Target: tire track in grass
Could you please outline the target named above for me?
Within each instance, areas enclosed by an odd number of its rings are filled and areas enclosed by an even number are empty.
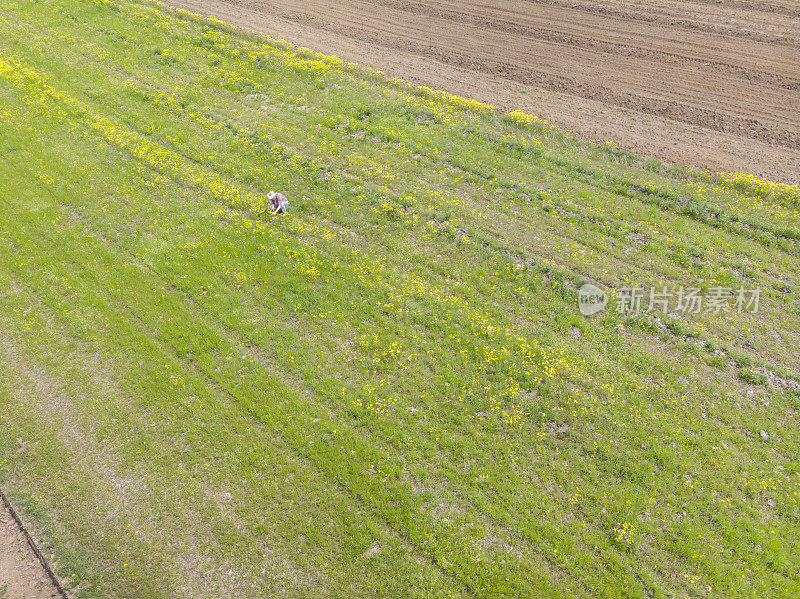
[[[779,232],[775,227],[763,225],[736,217],[723,209],[690,199],[681,200],[676,194],[643,181],[632,181],[600,169],[557,156],[549,152],[527,147],[527,152],[546,161],[554,167],[555,171],[566,177],[577,178],[580,182],[596,189],[610,193],[626,200],[635,200],[645,204],[655,205],[665,212],[687,217],[700,223],[723,229],[736,235],[747,237],[770,247],[769,243],[761,237],[753,235],[753,231],[767,235],[773,241],[778,242],[777,248],[791,255],[800,255],[800,231],[797,232],[798,237],[788,236]],[[492,144],[496,152],[505,156],[511,164],[518,164],[524,167],[524,162],[504,145],[502,141],[483,134],[472,133],[472,139],[478,141],[486,141]],[[443,159],[428,155],[432,162],[438,162],[468,174],[476,174],[461,162],[451,158]],[[534,190],[526,190],[517,185],[516,181],[504,179],[496,179],[497,183],[502,186],[535,194]],[[425,153],[425,148],[416,147],[414,153]],[[446,169],[442,169],[442,173],[446,175]]]
[[[613,193],[623,194],[623,190],[610,188],[591,181],[598,176],[605,178],[608,177],[602,173],[598,175],[598,171],[591,169],[587,172],[590,172],[589,179],[584,181],[586,184],[595,186],[599,189],[605,189]],[[170,149],[169,151],[177,151],[178,154],[187,159],[192,161],[197,165],[201,165],[198,159],[187,154],[180,150],[174,150]],[[555,163],[557,167],[569,168],[570,164],[566,164],[561,160],[557,160]],[[247,138],[246,131],[241,131],[237,129],[236,131],[232,131],[232,135],[236,136],[240,136],[244,133]],[[455,168],[463,170],[462,166],[450,160],[448,163]],[[624,195],[627,197],[635,197],[629,192],[624,190]],[[229,174],[223,165],[219,165],[222,170]],[[656,202],[660,202],[660,200],[655,200]],[[246,139],[249,143],[249,138]]]
[[[309,437],[307,430],[289,425],[279,426],[280,421],[292,422],[291,415],[310,412],[323,423],[320,428],[343,429],[330,421],[325,413],[309,409],[308,404],[282,409],[278,416],[265,417],[263,410],[258,409],[252,400],[232,391],[228,390],[229,396],[234,399],[239,407],[288,441],[294,441],[289,446],[293,446],[297,457],[310,463],[331,482],[348,490],[351,497],[381,519],[398,537],[408,541],[418,551],[429,559],[430,563],[449,575],[465,584],[471,595],[475,594],[470,584],[462,580],[451,568],[445,568],[440,561],[444,559],[439,551],[421,550],[419,538],[408,537],[398,525],[398,520],[389,516],[378,507],[374,497],[379,495],[373,484],[372,493],[364,493],[367,489],[358,491],[347,485],[348,481],[357,480],[361,474],[349,468],[336,471],[321,464],[330,462],[322,455],[313,451],[299,451],[299,437]],[[154,323],[149,323],[130,306],[125,312],[140,322],[140,333],[144,336]],[[193,366],[206,378],[218,385],[225,385],[224,379],[217,378],[208,371],[195,364]],[[370,452],[364,450],[364,444],[349,436],[350,441],[345,441],[343,445],[349,447],[360,447],[362,454]],[[190,366],[177,348],[171,347],[172,357]],[[331,460],[341,464],[347,463],[347,453]],[[371,462],[379,463],[384,460],[376,455],[371,455]],[[45,237],[43,247],[51,246],[54,240]],[[410,506],[402,506],[402,511],[406,513],[413,511]],[[168,342],[161,347],[165,350],[170,347]],[[396,502],[400,498],[396,494],[392,496]],[[225,344],[219,341],[219,347],[224,348]],[[446,550],[443,555],[450,554]]]
[[[151,145],[150,147],[152,150],[148,150],[144,155],[140,154],[137,156],[135,152],[132,156],[136,159],[143,161],[143,163],[153,169],[152,160],[145,159],[143,160],[143,156],[147,156],[148,159],[153,150],[158,153],[158,151],[155,147]],[[111,129],[115,133],[112,140],[105,139],[108,141],[119,143],[122,140],[129,140],[130,138],[126,135],[121,132],[122,131]],[[326,472],[324,468],[322,468],[317,462],[317,467],[320,471],[324,473],[330,478],[331,474],[330,472]],[[78,106],[69,100],[66,104],[74,109]],[[257,204],[251,198],[247,203],[251,206]],[[178,182],[182,181],[185,183],[189,182],[182,177],[177,178]],[[434,565],[441,568],[441,566],[436,563],[435,557],[432,558]],[[380,513],[378,509],[372,506],[372,511],[376,513]],[[122,146],[123,149],[129,146],[123,141]],[[199,167],[202,165],[198,162],[193,161],[194,164]],[[215,194],[212,190],[211,194],[213,198],[216,195],[218,198],[219,194]],[[90,128],[97,129],[97,127],[90,124]],[[169,284],[174,288],[174,291],[178,289],[171,283]],[[241,399],[239,397],[239,404],[243,406]],[[402,535],[397,529],[394,533]],[[330,480],[334,481],[332,482],[337,482],[335,478]],[[207,376],[212,376],[207,373],[203,373]],[[0,61],[0,67],[4,66]],[[54,90],[51,90],[51,93],[55,94]],[[198,179],[195,179],[194,182],[196,184]],[[109,121],[105,121],[106,124],[109,124]],[[29,70],[28,72],[29,76],[31,73]],[[298,454],[298,456],[302,456],[302,454]],[[247,409],[252,410],[252,407]],[[52,242],[54,240],[47,240]],[[179,360],[181,358],[178,356]]]
[[[369,498],[361,495],[346,484],[347,478],[342,478],[324,467],[313,453],[298,450],[299,437],[308,437],[307,431],[296,426],[293,430],[291,425],[278,426],[280,421],[292,421],[291,414],[316,413],[308,408],[308,404],[285,408],[277,416],[265,417],[264,411],[258,408],[252,399],[228,388],[231,378],[212,374],[211,363],[204,368],[196,360],[190,360],[168,339],[151,338],[164,354],[184,365],[187,369],[196,371],[202,379],[216,387],[224,389],[226,394],[240,409],[283,439],[286,447],[294,453],[295,457],[310,466],[324,478],[328,483],[341,490],[379,519],[396,538],[406,541],[418,550],[418,544],[404,534]],[[115,313],[121,315],[126,315],[138,323],[137,329],[142,338],[148,338],[148,334],[157,323],[148,321],[146,317],[135,309],[134,305],[148,305],[147,300],[140,299],[130,300],[121,308],[112,308],[110,303],[104,307],[104,313]],[[24,247],[23,241],[32,242],[41,254],[44,247],[56,247],[55,241],[45,236],[40,239],[44,244],[38,243],[29,229],[25,236],[17,238],[19,248]],[[222,355],[241,355],[241,348],[235,352],[231,346],[227,348],[222,335],[210,335],[210,329],[206,327],[205,338],[217,338],[218,352]],[[444,569],[437,561],[434,554],[420,552],[420,557],[428,557],[430,563],[444,574],[458,581],[459,577]],[[175,295],[186,296],[164,277],[156,277],[162,280]],[[93,271],[76,266],[71,275],[78,277],[77,281],[83,280],[80,276],[82,272],[89,273]],[[57,305],[51,305],[46,295],[39,295],[45,303],[57,315]],[[89,246],[98,242],[96,237],[90,236],[86,238]],[[321,411],[316,414],[321,419],[326,417]],[[69,320],[63,318],[62,323],[69,326]],[[60,254],[52,253],[50,257],[57,258]],[[65,247],[62,240],[60,252]],[[93,297],[101,298],[103,294],[98,294]],[[187,312],[194,312],[193,308],[188,308]],[[100,241],[109,241],[103,236]],[[187,324],[186,331],[190,330],[191,326]],[[177,303],[186,308],[182,301]],[[281,384],[274,378],[274,384]],[[39,230],[37,235],[44,235]],[[42,191],[50,191],[43,187]],[[373,461],[379,461],[373,456]],[[114,250],[110,247],[106,250]]]
[[[604,180],[609,176],[593,169],[589,170],[588,180],[584,180],[585,183],[613,193],[622,194],[626,197],[636,197],[630,192],[625,190],[624,185],[622,191],[618,183],[615,188],[611,188],[592,181],[600,175]],[[175,151],[180,155],[196,164],[200,164],[197,158],[189,155],[179,149],[172,149],[169,151]],[[249,143],[248,131],[236,129],[231,131],[231,134],[238,138],[244,135],[245,140]],[[456,163],[449,159],[446,163],[459,170],[467,172],[461,165]],[[556,167],[570,168],[570,164],[565,164],[563,160],[555,160]],[[230,174],[223,164],[218,165],[228,176]],[[655,201],[659,206],[663,208],[663,202],[657,199]],[[493,143],[500,143],[495,140],[489,139]],[[220,117],[216,116],[218,123]],[[736,232],[741,232],[737,227]],[[783,246],[782,249],[788,249]]]
[[[734,227],[733,225],[729,225],[729,230],[734,230],[737,232],[742,233],[745,231],[739,227]],[[633,197],[633,194],[629,192],[625,192],[626,197]],[[785,250],[786,248],[784,244],[780,244],[780,247]],[[622,193],[618,190],[609,190],[611,191],[615,191],[618,193]],[[596,172],[590,176],[594,177],[596,176]],[[712,223],[712,226],[715,226],[719,223]],[[183,155],[189,157],[184,152]],[[586,182],[591,185],[591,181]],[[599,186],[599,188],[603,188],[603,186]],[[747,233],[752,236],[752,233]],[[663,208],[663,202],[661,202],[662,206]],[[702,221],[705,219],[698,219]]]
[[[325,468],[319,465],[320,461],[317,461],[318,466],[330,477],[344,485],[350,480],[358,478],[361,473],[348,470],[343,473],[334,471]],[[446,568],[442,565],[442,560],[445,563],[450,562],[443,557],[451,554],[450,550],[442,552],[436,550],[431,553],[424,551],[421,554],[430,556],[436,566],[445,569],[451,575],[455,575],[456,579],[462,579],[456,574],[454,574],[453,566]],[[370,494],[381,496],[373,486],[372,493],[365,495],[360,495],[359,492],[353,491],[354,494],[359,495],[361,500],[366,502],[370,505],[372,505],[372,511],[381,514],[381,510],[376,507],[375,500],[369,497]],[[294,408],[295,409],[284,410],[285,416],[306,411],[306,409]],[[248,403],[240,395],[239,400],[241,406],[251,410],[255,409],[251,404],[248,408]],[[258,411],[261,415],[261,419],[266,423],[270,422],[274,425],[279,421],[274,418],[265,419],[262,412]],[[295,429],[294,434],[294,439],[297,443],[297,434],[303,436],[306,432],[302,429]],[[307,455],[303,452],[299,453],[299,457],[309,457],[313,460],[314,452],[310,451]],[[394,526],[397,526],[398,522],[396,518],[392,518],[386,515],[384,510],[383,515],[387,520],[395,522]],[[412,537],[411,540],[413,545],[419,549],[420,538],[418,535],[415,543]],[[373,463],[379,463],[383,460],[376,455],[372,457]],[[324,421],[328,419],[325,414],[319,413],[317,417]],[[344,444],[348,446],[356,446],[363,445],[362,443],[355,442]],[[411,506],[402,509],[403,512],[407,513],[411,511]],[[347,463],[347,457],[343,460],[336,460],[342,463]],[[51,242],[43,247],[51,247],[53,240],[49,240]],[[397,534],[403,535],[402,531],[396,529]],[[399,498],[398,495],[394,495],[395,502]],[[317,456],[315,461],[320,459],[323,456]],[[180,359],[180,355],[176,355],[176,358]],[[370,453],[368,450],[361,453]],[[391,511],[397,511],[396,507]],[[468,585],[467,588],[469,588],[469,583],[464,582]],[[327,463],[327,459],[322,461]],[[439,554],[439,558],[435,557]]]
[[[618,181],[613,187],[592,181],[599,176],[606,180],[608,176],[595,170],[591,170],[588,180],[582,177],[583,182],[600,190],[602,190],[631,199],[636,198],[645,203],[656,205],[663,210],[670,211],[668,207],[664,207],[669,202],[656,197],[656,193],[646,193],[648,190],[642,190],[640,195],[627,190],[632,184],[621,185]],[[249,141],[248,130],[237,129],[231,133],[236,137],[240,137]],[[721,223],[717,222],[707,223],[708,219],[705,219],[693,213],[694,218],[704,223],[718,228]],[[734,227],[732,224],[727,227],[722,227],[737,233],[745,233],[740,227]],[[446,163],[464,172],[469,172],[459,165],[450,160]],[[187,154],[179,149],[174,149],[180,154],[190,160],[196,160],[196,158]],[[782,250],[789,251],[792,246],[788,246],[784,243],[780,243],[778,247]],[[556,165],[562,167],[565,173],[569,165],[564,165],[563,161],[557,160]],[[219,166],[226,175],[231,176],[231,174],[225,165],[220,164]],[[768,242],[760,238],[756,239],[770,248],[771,246]],[[752,233],[747,232],[749,237],[752,237]],[[648,198],[642,201],[642,196]],[[773,235],[777,235],[773,232],[769,231]],[[576,238],[576,242],[581,241]]]

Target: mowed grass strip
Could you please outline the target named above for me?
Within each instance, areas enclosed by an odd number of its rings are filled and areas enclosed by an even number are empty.
[[[797,475],[795,397],[780,390],[752,386],[649,333],[617,328],[618,317],[581,321],[569,292],[545,276],[438,225],[449,221],[501,242],[518,238],[504,215],[516,206],[474,162],[456,162],[435,146],[428,161],[405,147],[459,136],[466,123],[503,135],[512,128],[492,116],[448,108],[439,118],[404,118],[421,99],[335,69],[323,69],[287,51],[130,4],[61,3],[62,14],[17,2],[3,16],[11,36],[3,46],[4,239],[6,411],[3,428],[4,476],[41,519],[66,570],[93,595],[472,595],[667,595],[681,592],[744,595],[766,589],[790,595],[795,585]],[[507,172],[529,186],[573,180],[562,159],[515,163]],[[292,191],[292,212],[280,221],[259,214],[265,192],[271,187]],[[342,133],[384,111],[396,138],[365,140],[366,128]],[[524,208],[532,226],[562,234],[562,222],[543,204]],[[582,253],[542,243],[568,274]],[[507,146],[491,143],[481,150],[481,165],[496,146],[491,175],[508,163]],[[264,109],[246,104],[277,91],[294,95]],[[584,147],[559,141],[553,147],[583,161]],[[765,247],[776,260],[793,251],[743,240],[741,248]],[[576,205],[603,194],[588,180]],[[341,89],[351,95],[324,104],[325,91]],[[65,397],[59,420],[50,408],[53,396]],[[46,50],[34,43],[37,34],[54,33]],[[352,119],[330,112],[354,102]],[[250,62],[240,48],[269,55]],[[780,326],[782,311],[762,317]],[[653,265],[666,260],[648,248]],[[220,80],[196,76],[221,71]],[[71,454],[77,438],[86,449]]]

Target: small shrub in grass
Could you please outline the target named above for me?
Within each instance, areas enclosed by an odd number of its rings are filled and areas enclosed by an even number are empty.
[[[781,228],[774,231],[777,236],[789,239],[796,239],[800,240],[800,230],[788,228]]]
[[[629,327],[635,327],[650,333],[657,334],[662,334],[656,322],[655,316],[646,314],[635,314],[625,320],[625,325]]]
[[[714,355],[707,358],[706,361],[707,364],[715,368],[722,370],[728,365],[727,361],[723,355]]]
[[[697,338],[701,336],[699,331],[690,329],[684,322],[679,319],[669,319],[665,324],[668,329],[675,335],[681,337]]]
[[[614,542],[617,547],[626,551],[633,549],[635,545],[635,527],[626,521],[615,526],[612,532]]]
[[[388,201],[384,201],[379,204],[379,208],[380,212],[384,214],[388,219],[393,220],[400,220],[404,211],[402,207],[392,202]]]
[[[362,106],[357,108],[355,116],[356,120],[363,121],[371,120],[370,119],[374,113],[373,109],[370,107]]]
[[[767,383],[767,376],[757,371],[752,364],[739,369],[739,377],[744,381],[756,385],[763,385]]]
[[[782,186],[774,192],[775,199],[784,204],[792,206],[800,206],[800,188],[793,186]]]
[[[554,290],[558,295],[564,299],[569,299],[575,295],[575,293],[573,289],[569,287],[567,283],[561,277],[555,277],[551,285]]]
[[[689,342],[685,342],[682,347],[688,353],[695,356],[700,356],[700,348],[696,344]]]
[[[789,206],[800,206],[800,187],[758,179],[751,175],[736,173],[720,173],[721,179],[727,184],[737,190],[766,200],[773,199],[782,204]]]

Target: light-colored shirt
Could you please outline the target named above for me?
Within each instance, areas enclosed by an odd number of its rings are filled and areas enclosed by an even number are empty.
[[[276,193],[274,197],[271,201],[273,208],[275,209],[279,208],[288,204],[288,199],[284,195],[280,193]]]

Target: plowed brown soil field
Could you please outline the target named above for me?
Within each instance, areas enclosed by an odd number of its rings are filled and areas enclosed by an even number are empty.
[[[800,4],[794,0],[500,0],[492,2],[471,0],[291,0],[168,0],[171,4],[217,18],[426,85],[495,104],[504,109],[521,109],[592,140],[612,141],[629,150],[674,162],[713,169],[747,172],[787,182],[800,183]]]

